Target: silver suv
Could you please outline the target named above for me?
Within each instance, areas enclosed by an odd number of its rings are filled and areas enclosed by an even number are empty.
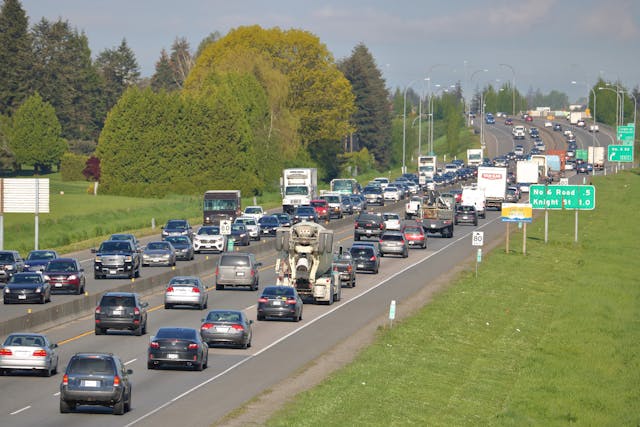
[[[226,286],[246,286],[253,290],[258,290],[259,282],[259,267],[263,264],[256,260],[255,255],[251,253],[237,252],[232,252],[228,253],[223,253],[219,258],[215,273],[215,280],[216,290],[224,290]]]

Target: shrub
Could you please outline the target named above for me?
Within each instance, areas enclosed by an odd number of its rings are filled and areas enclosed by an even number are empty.
[[[83,155],[75,154],[71,152],[66,152],[62,157],[60,167],[61,179],[64,181],[81,181],[86,180],[83,174],[83,170],[85,167],[88,157]]]

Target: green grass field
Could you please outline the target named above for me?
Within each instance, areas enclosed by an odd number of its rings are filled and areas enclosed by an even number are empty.
[[[506,254],[503,246],[484,257],[477,280],[470,269],[418,313],[379,333],[374,345],[362,351],[354,362],[313,389],[302,394],[268,422],[268,426],[344,426],[348,425],[405,426],[557,426],[570,425],[593,426],[640,426],[640,281],[638,277],[640,222],[640,175],[636,171],[592,180],[597,189],[597,210],[580,212],[579,243],[573,243],[574,212],[550,212],[550,240],[544,244],[543,219],[528,226],[527,255],[513,250],[520,234],[512,235],[511,253]]]

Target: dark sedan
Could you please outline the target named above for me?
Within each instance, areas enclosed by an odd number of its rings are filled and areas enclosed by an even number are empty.
[[[147,369],[155,369],[162,366],[181,366],[192,367],[200,371],[206,368],[208,363],[208,345],[204,342],[196,329],[191,328],[169,327],[159,328],[157,333],[151,339],[148,350]]]
[[[165,238],[165,241],[170,242],[173,246],[175,250],[176,255],[176,259],[180,260],[189,261],[194,259],[194,251],[193,244],[190,238],[186,236],[169,236]]]
[[[281,226],[277,216],[273,215],[264,215],[257,221],[260,227],[260,231],[262,235],[268,235],[275,236],[277,228]]]
[[[34,302],[42,304],[51,301],[51,287],[44,279],[42,273],[38,272],[21,272],[13,275],[5,287],[3,293],[3,300],[4,304],[19,303],[27,303]]]
[[[292,224],[290,215],[286,213],[282,212],[274,214],[278,219],[281,227],[290,227]]]
[[[252,327],[253,321],[248,319],[243,311],[229,310],[211,310],[202,321],[200,332],[202,339],[210,346],[218,344],[230,344],[245,349],[251,346],[252,336]]]
[[[304,221],[314,222],[318,222],[318,218],[317,213],[314,207],[310,206],[300,206],[295,209],[293,216],[292,223],[295,224]]]
[[[257,320],[262,321],[268,317],[289,318],[296,322],[302,320],[303,302],[294,287],[286,286],[266,286],[258,300],[257,311]]]
[[[53,259],[58,258],[57,252],[53,250],[31,250],[24,262],[24,271],[43,271],[49,261]]]
[[[233,223],[231,226],[231,235],[229,236],[229,240],[233,241],[235,245],[249,246],[250,242],[250,238],[249,233],[245,225],[241,223]]]
[[[83,294],[85,291],[85,286],[86,280],[84,270],[76,259],[72,258],[57,258],[49,262],[43,272],[44,278],[50,285],[52,291],[70,291],[76,294]]]

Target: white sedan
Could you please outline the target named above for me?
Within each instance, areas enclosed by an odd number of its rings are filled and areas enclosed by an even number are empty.
[[[398,232],[401,228],[401,219],[399,214],[395,213],[383,213],[383,216],[386,230],[398,230]]]
[[[257,221],[262,217],[265,213],[262,207],[263,206],[259,206],[255,205],[257,206],[247,206],[243,212],[243,216],[252,217]]]
[[[401,192],[397,187],[392,185],[388,185],[384,190],[383,192],[383,196],[385,200],[389,200],[398,201],[401,199]]]

